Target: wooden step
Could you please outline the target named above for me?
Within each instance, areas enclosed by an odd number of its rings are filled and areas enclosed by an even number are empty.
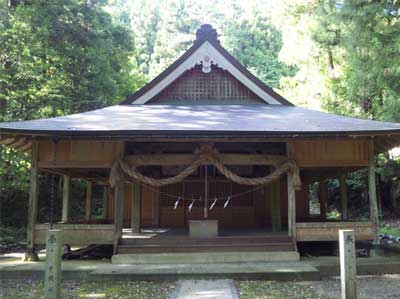
[[[286,235],[262,234],[247,235],[219,236],[211,238],[192,238],[187,235],[159,235],[146,238],[145,234],[140,235],[132,235],[131,238],[122,238],[116,252],[122,254],[157,253],[176,253],[215,252],[268,252],[291,251],[296,251],[292,238]]]
[[[236,246],[234,247],[230,246],[216,247],[185,247],[187,246],[179,247],[149,247],[145,248],[141,247],[123,247],[119,246],[117,249],[117,253],[120,254],[148,253],[169,253],[200,252],[229,252],[234,251],[263,252],[271,252],[292,251],[294,250],[293,246],[278,246],[274,247],[256,246],[250,247],[246,246],[240,247]]]
[[[183,244],[174,246],[170,245],[159,245],[155,244],[137,245],[119,245],[117,250],[119,253],[150,252],[200,252],[227,251],[290,251],[295,249],[293,243],[273,243],[265,244],[260,244],[199,244],[195,245],[191,244]]]

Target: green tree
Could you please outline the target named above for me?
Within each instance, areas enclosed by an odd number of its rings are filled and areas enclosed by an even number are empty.
[[[400,2],[396,1],[316,0],[311,3],[295,5],[295,9],[291,10],[292,14],[306,15],[311,25],[308,32],[319,51],[320,57],[309,57],[320,66],[321,73],[326,79],[326,93],[321,96],[325,108],[336,113],[355,115],[377,119],[394,120],[399,121],[400,103],[398,99],[400,95],[400,63],[397,58],[400,53],[400,31],[399,14]]]
[[[121,25],[115,23],[103,9],[104,1],[93,1],[59,0],[45,1],[37,0],[19,4],[15,9],[8,10],[7,17],[1,22],[0,41],[0,100],[3,104],[2,120],[24,119],[67,114],[102,107],[116,102],[144,83],[143,79],[135,71],[136,67],[133,56],[135,49],[130,32]]]
[[[24,1],[20,0],[11,7],[7,7],[7,1],[0,1],[0,121],[22,120],[64,115],[103,107],[120,101],[127,95],[144,84],[144,76],[138,72],[135,56],[136,52],[131,31],[112,18],[104,9],[107,1],[61,0],[45,0]],[[3,206],[8,206],[9,201],[17,205],[27,199],[29,165],[28,156],[0,146],[0,199]],[[22,220],[25,209],[18,209]],[[1,208],[2,213],[6,210]]]
[[[280,88],[280,81],[282,77],[290,76],[294,76],[296,72],[296,68],[287,65],[283,62],[279,60],[279,53],[283,44],[281,32],[273,25],[268,17],[256,11],[251,19],[243,18],[235,21],[231,20],[228,25],[226,34],[227,46],[231,51],[232,55],[235,57],[255,75],[272,88]]]

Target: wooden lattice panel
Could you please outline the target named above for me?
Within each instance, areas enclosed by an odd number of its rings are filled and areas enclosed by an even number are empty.
[[[209,180],[209,206],[212,203],[215,197],[220,198],[214,208],[210,211],[208,219],[214,219],[219,220],[221,228],[228,227],[254,227],[256,224],[254,203],[257,192],[253,191],[254,187],[239,185],[226,180]],[[197,181],[185,181],[181,183],[161,187],[160,200],[160,227],[182,227],[186,226],[189,220],[197,220],[204,219],[204,202],[195,201],[192,209],[189,213],[188,208],[191,202],[190,200],[182,201],[176,210],[173,209],[177,196],[183,196],[187,199],[196,198],[194,199],[204,198],[204,182],[202,179]],[[224,209],[223,206],[228,196],[240,193],[246,193],[240,196],[232,198],[228,206]]]
[[[256,95],[228,72],[221,69],[213,65],[211,73],[204,73],[201,66],[196,66],[194,69],[188,70],[170,85],[153,98],[149,103],[154,104],[160,104],[177,102],[178,103],[187,102],[204,103],[215,102],[228,104],[237,102],[242,103],[266,103]]]

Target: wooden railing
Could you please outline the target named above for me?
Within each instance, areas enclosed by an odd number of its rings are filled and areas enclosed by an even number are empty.
[[[356,240],[373,240],[375,235],[375,230],[372,222],[368,221],[339,221],[337,222],[304,222],[296,223],[296,240],[301,242],[302,241],[338,241],[338,233],[339,229],[353,229],[355,232]]]
[[[93,244],[113,244],[114,228],[114,224],[78,224],[58,223],[53,225],[54,229],[63,229],[63,235],[64,243],[73,246],[83,246]],[[49,228],[49,224],[36,224],[34,234],[35,244],[45,244],[47,231]]]

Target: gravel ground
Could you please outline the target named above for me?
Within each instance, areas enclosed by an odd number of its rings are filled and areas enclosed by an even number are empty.
[[[235,281],[240,299],[333,299],[340,298],[340,277],[334,277],[312,282],[284,282],[262,281]],[[64,282],[62,286],[62,299],[86,298],[125,299],[168,299],[175,289],[175,283],[169,282],[143,282],[139,281],[125,282],[86,282]],[[358,278],[358,299],[391,299],[400,298],[400,275],[383,275],[381,276],[363,276]],[[37,281],[15,280],[0,280],[0,299],[39,299],[43,298],[43,284]]]
[[[260,281],[237,281],[236,284],[240,298],[241,299],[318,299],[340,299],[340,278],[337,277],[323,279],[322,281],[308,282],[282,282]],[[358,287],[358,299],[389,299],[400,298],[400,275],[383,275],[381,276],[363,276],[358,278],[357,289]]]
[[[76,299],[80,298],[91,299],[99,298],[106,299],[168,299],[170,294],[175,288],[175,284],[166,282],[146,282],[142,281],[122,282],[117,282],[110,281],[106,282],[66,282],[62,283],[62,290],[61,299]],[[43,284],[37,281],[15,280],[0,280],[0,299],[40,299],[44,297],[43,292]]]
[[[330,297],[317,293],[313,286],[309,284],[298,283],[294,282],[286,282],[264,281],[236,281],[236,286],[240,299],[330,299]]]
[[[400,275],[395,275],[369,276],[360,276],[357,281],[358,299],[380,299],[385,298],[389,299],[400,298]],[[335,277],[316,282],[304,282],[303,284],[309,285],[313,287],[317,293],[326,295],[332,298],[340,298],[340,277]]]

